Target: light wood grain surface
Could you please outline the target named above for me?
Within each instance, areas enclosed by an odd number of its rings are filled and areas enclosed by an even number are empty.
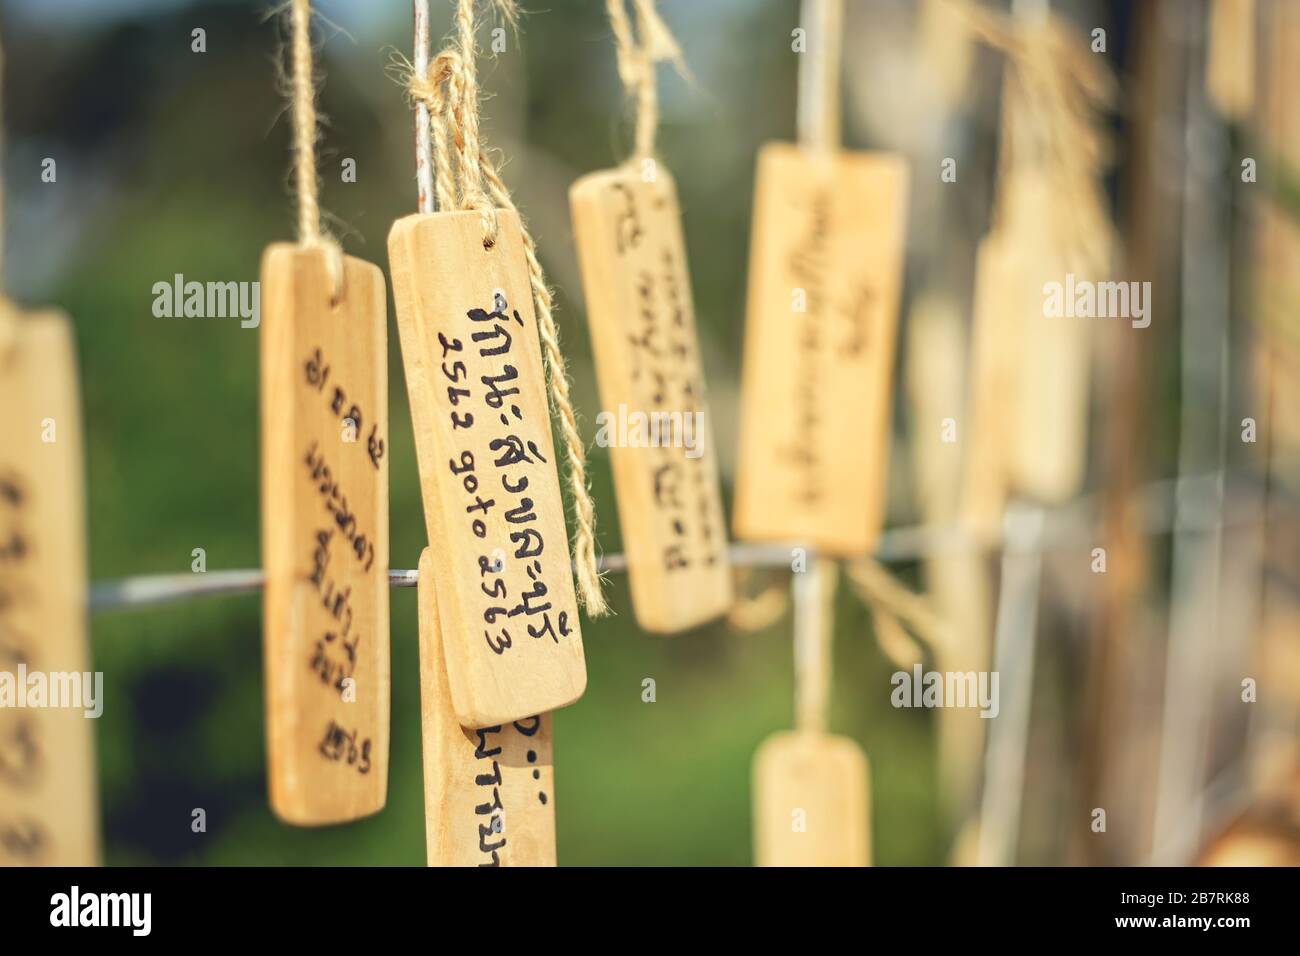
[[[42,673],[51,687],[53,675],[92,682],[86,618],[86,551],[80,402],[74,341],[70,322],[61,314],[46,312],[17,317],[16,338],[0,358],[0,498],[0,669],[18,679],[23,670]],[[99,858],[97,774],[94,750],[95,719],[87,717],[85,706],[31,707],[0,708],[0,865],[95,866]],[[99,699],[104,708],[125,704]]]
[[[733,598],[716,454],[700,355],[682,225],[674,181],[662,164],[654,164],[654,179],[646,180],[640,165],[584,175],[570,190],[574,229],[606,427],[636,623],[645,631],[669,634],[692,628],[727,613]],[[653,414],[662,416],[655,431],[649,423]]]
[[[389,236],[389,248],[398,323],[412,415],[429,545],[437,557],[435,577],[452,703],[461,725],[472,728],[506,724],[573,703],[585,691],[586,671],[534,311],[518,215],[498,209],[498,235],[492,248],[485,247],[481,218],[474,212],[413,215],[396,222]]]
[[[776,733],[765,740],[755,755],[753,770],[755,841],[755,864],[759,866],[823,866],[858,867],[870,864],[870,816],[867,758],[853,740],[833,735],[798,731]]]
[[[356,819],[381,810],[386,800],[389,739],[389,601],[386,306],[382,272],[372,264],[345,256],[343,294],[333,298],[323,250],[283,244],[268,247],[262,262],[262,550],[265,573],[264,642],[270,798],[273,809],[286,823],[320,825]]]
[[[890,430],[891,384],[902,271],[908,187],[908,166],[895,154],[854,152],[813,153],[787,143],[765,145],[759,155],[751,247],[742,380],[740,439],[733,526],[737,538],[754,541],[808,541],[829,554],[846,557],[867,554],[883,524]]]
[[[451,704],[434,582],[438,561],[431,548],[421,554],[418,593],[421,702],[427,857],[429,866],[555,866],[556,857],[551,719],[549,713],[483,729],[465,729],[459,724]]]

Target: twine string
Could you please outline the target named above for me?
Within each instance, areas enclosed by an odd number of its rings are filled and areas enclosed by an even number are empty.
[[[479,134],[479,98],[476,71],[476,54],[474,0],[457,0],[455,19],[456,33],[460,57],[448,63],[456,73],[458,95],[454,107],[455,132],[454,142],[459,153],[462,202],[465,208],[477,209],[482,217],[485,231],[485,247],[495,243],[497,228],[495,208],[488,198],[484,188],[484,157]],[[497,8],[507,20],[514,22],[516,10],[513,0],[496,0]]]
[[[296,186],[298,206],[298,241],[303,248],[319,248],[324,251],[327,269],[331,280],[333,297],[337,298],[342,292],[344,274],[341,248],[336,241],[322,230],[316,150],[318,131],[310,29],[311,11],[310,0],[292,0],[291,13],[292,104]]]
[[[866,557],[846,564],[846,576],[860,599],[870,607],[877,630],[877,638],[886,654],[897,663],[902,663],[900,652],[910,641],[909,632],[933,652],[952,648],[954,640],[947,622],[933,607],[926,596],[912,592],[874,558]],[[914,646],[907,652],[912,662],[919,658],[920,649]]]
[[[453,50],[443,50],[430,62],[424,74],[410,73],[405,81],[411,98],[419,106],[423,106],[429,114],[429,136],[435,186],[430,197],[430,204],[435,210],[450,211],[460,207],[456,172],[449,142],[448,121],[449,103],[459,100],[459,94],[453,93],[452,88],[458,81],[459,74],[455,66],[460,54]]]
[[[831,653],[832,614],[838,567],[834,559],[814,558],[806,571],[794,573],[791,586],[794,611],[795,728],[801,732],[824,733],[827,728],[832,665]]]
[[[574,515],[572,548],[579,601],[589,616],[600,616],[609,610],[602,592],[595,543],[595,510],[588,485],[585,451],[572,403],[568,374],[553,313],[553,299],[531,235],[493,161],[478,135],[477,83],[472,62],[474,47],[473,0],[457,0],[455,44],[441,51],[422,74],[411,68],[402,72],[411,100],[425,105],[430,115],[433,161],[438,207],[444,210],[456,208],[479,211],[483,217],[485,249],[494,246],[497,232],[496,208],[505,208],[518,216],[544,362],[551,413],[559,424],[567,467],[566,478]],[[517,14],[513,0],[493,0],[498,11],[513,25]]]
[[[573,409],[566,363],[559,344],[557,328],[553,316],[553,299],[537,256],[535,244],[520,215],[521,231],[546,367],[552,410],[560,425],[567,462],[567,479],[574,511],[573,555],[581,600],[589,616],[604,615],[608,609],[602,590],[595,550],[595,512],[586,474],[585,450]],[[483,167],[492,198],[501,206],[519,214],[504,183],[485,155]]]
[[[803,0],[800,18],[808,45],[800,60],[798,81],[797,120],[798,141],[803,147],[820,152],[830,152],[840,146],[841,85],[839,81],[841,67],[843,23],[843,0]]]
[[[420,179],[421,211],[478,210],[482,219],[485,249],[494,246],[497,237],[496,207],[485,189],[486,152],[481,143],[476,53],[475,0],[455,0],[454,41],[428,62],[428,0],[415,0],[415,64],[398,61],[397,71],[417,112],[417,177],[422,167],[422,155],[432,154],[436,193],[430,197],[426,180]],[[514,0],[491,0],[500,17],[513,27],[517,22],[518,10]]]
[[[750,583],[754,576],[750,567],[737,564],[733,561],[734,599],[726,617],[727,626],[735,632],[750,633],[763,630],[771,626],[783,616],[790,604],[790,590],[783,581],[767,583],[761,590],[753,590]]]
[[[1002,146],[999,162],[999,182],[1008,183],[1011,171],[1046,166],[1061,215],[1053,218],[1060,224],[1059,241],[1063,252],[1079,257],[1086,267],[1105,272],[1113,233],[1101,179],[1103,171],[1112,161],[1112,143],[1104,124],[1104,111],[1113,109],[1118,98],[1118,83],[1102,57],[1093,56],[1086,41],[1066,21],[1044,9],[1010,17],[968,0],[948,0],[975,37],[1003,54],[1011,68],[1001,122]],[[999,223],[1005,221],[1007,196],[1001,188],[996,215]]]
[[[631,0],[636,16],[635,33],[627,9],[627,0],[606,0],[607,11],[615,41],[618,73],[625,90],[636,102],[635,144],[631,161],[653,157],[659,120],[658,98],[655,72],[658,62],[671,62],[682,76],[687,75],[680,49],[671,32],[658,14],[653,0]]]
[[[427,102],[420,100],[415,103],[416,113],[415,146],[418,197],[416,210],[424,215],[435,211],[435,201],[431,144],[430,111]],[[426,76],[429,67],[430,29],[429,0],[413,0],[413,22],[414,44],[413,73],[418,76]]]

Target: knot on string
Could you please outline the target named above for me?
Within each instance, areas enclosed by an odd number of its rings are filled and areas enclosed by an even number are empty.
[[[1010,17],[968,0],[949,0],[975,37],[1005,55],[1011,68],[1005,90],[1000,168],[1005,183],[1007,171],[1038,166],[1048,169],[1060,214],[1052,218],[1061,224],[1060,245],[1066,253],[1079,256],[1089,269],[1107,271],[1113,230],[1100,177],[1113,163],[1113,144],[1103,115],[1116,107],[1119,83],[1102,57],[1095,56],[1079,31],[1056,14]],[[999,219],[1005,214],[1009,196],[999,196]]]
[[[422,76],[403,60],[400,66],[410,101],[424,105],[429,112],[435,179],[435,193],[437,208],[443,211],[460,210],[478,210],[483,222],[485,249],[495,245],[497,234],[497,207],[485,187],[487,177],[484,166],[490,165],[478,135],[477,98],[470,99],[469,91],[474,87],[473,70],[460,50],[448,47],[435,56]]]
[[[478,98],[474,64],[473,0],[457,0],[457,41],[433,58],[423,76],[400,57],[394,67],[412,102],[425,105],[429,113],[438,209],[478,210],[483,220],[485,248],[492,249],[497,239],[497,208],[509,210],[518,217],[544,363],[550,410],[560,429],[567,466],[567,481],[574,514],[572,550],[578,600],[589,616],[601,616],[609,610],[602,591],[595,546],[595,513],[586,472],[585,450],[570,396],[570,386],[553,313],[553,300],[531,236],[507,188],[478,134]],[[494,0],[494,6],[511,25],[518,15],[513,0]]]
[[[637,107],[633,161],[653,156],[658,122],[658,101],[654,67],[661,62],[671,62],[680,76],[690,79],[676,40],[656,11],[653,0],[631,0],[636,16],[635,32],[626,7],[627,0],[606,0],[607,10],[616,45],[617,70],[627,94],[636,99]]]
[[[398,62],[399,73],[412,102],[425,105],[429,115],[434,154],[437,202],[442,210],[477,210],[482,218],[485,249],[495,246],[497,234],[496,206],[485,190],[485,152],[480,143],[474,7],[474,0],[456,0],[454,41],[434,58],[423,75],[403,59]],[[515,0],[492,0],[492,5],[502,20],[513,28],[517,26],[519,12]],[[428,44],[426,35],[416,38],[422,49]],[[449,137],[454,148],[455,165],[448,144]]]

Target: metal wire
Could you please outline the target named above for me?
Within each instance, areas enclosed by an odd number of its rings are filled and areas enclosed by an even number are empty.
[[[263,572],[259,569],[233,570],[137,576],[100,582],[91,588],[89,606],[92,612],[155,605],[207,596],[257,592],[263,587]],[[1212,527],[1221,520],[1217,510],[1217,495],[1204,495],[1206,483],[1219,480],[1215,473],[1154,482],[1144,488],[1139,512],[1147,535]],[[961,526],[908,526],[885,531],[879,539],[874,557],[888,563],[907,562],[938,554],[1001,549],[1001,537],[977,538]],[[1047,551],[1092,541],[1091,527],[1098,508],[1096,496],[1087,496],[1045,511],[1040,548]],[[731,562],[736,567],[778,568],[791,566],[797,551],[802,560],[811,561],[817,557],[815,549],[796,541],[783,544],[732,544],[728,549]],[[1245,483],[1232,495],[1232,508],[1222,519],[1226,525],[1255,523],[1263,519],[1259,494]],[[417,569],[394,569],[389,572],[390,587],[414,588],[419,580]],[[626,556],[618,552],[600,557],[597,564],[601,573],[624,573],[627,569]]]

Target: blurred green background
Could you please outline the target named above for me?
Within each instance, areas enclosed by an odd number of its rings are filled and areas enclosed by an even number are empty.
[[[152,285],[181,273],[190,281],[254,281],[263,246],[293,237],[288,115],[277,73],[288,24],[266,2],[3,2],[5,36],[9,286],[24,303],[62,306],[75,319],[84,380],[91,578],[190,571],[192,549],[205,548],[209,570],[256,567],[258,560],[258,335],[232,319],[162,319],[152,316]],[[388,806],[371,820],[315,831],[280,825],[268,810],[265,786],[259,598],[246,596],[97,614],[92,621],[94,667],[105,672],[106,711],[97,725],[105,851],[108,864],[423,864],[424,854],[415,591],[392,592],[392,748]],[[584,623],[590,690],[555,719],[560,864],[746,864],[751,860],[749,762],[760,740],[792,723],[790,617],[759,633],[735,633],[720,625],[670,639],[645,635],[634,624],[624,578],[609,580],[613,616]],[[661,4],[693,74],[689,83],[664,70],[660,152],[678,180],[720,453],[727,473],[734,453],[737,385],[754,155],[763,140],[794,137],[796,56],[789,49],[795,2],[670,2]],[[554,2],[526,17],[506,53],[481,59],[486,139],[505,156],[504,174],[532,228],[559,299],[558,317],[587,433],[598,407],[567,208],[567,186],[577,175],[621,162],[632,139],[602,2]],[[322,199],[348,252],[387,267],[386,234],[392,221],[415,210],[411,112],[386,67],[395,51],[411,52],[407,0],[319,1],[318,65],[322,78]],[[864,609],[842,588],[838,597],[832,730],[856,738],[872,759],[875,857],[880,864],[935,864],[944,858],[933,768],[932,713],[888,706],[890,665],[875,646]],[[413,441],[389,290],[392,567],[414,568],[424,542]],[[601,548],[621,549],[606,449],[591,449]],[[434,38],[446,30],[448,4],[435,2]],[[44,156],[57,161],[57,182],[39,180]],[[191,832],[192,809],[207,811],[207,833]],[[657,681],[657,702],[640,700],[644,677]],[[206,53],[191,52],[193,29],[206,30]],[[341,182],[346,158],[356,160],[357,183]],[[850,123],[845,135],[855,145],[873,145]]]

